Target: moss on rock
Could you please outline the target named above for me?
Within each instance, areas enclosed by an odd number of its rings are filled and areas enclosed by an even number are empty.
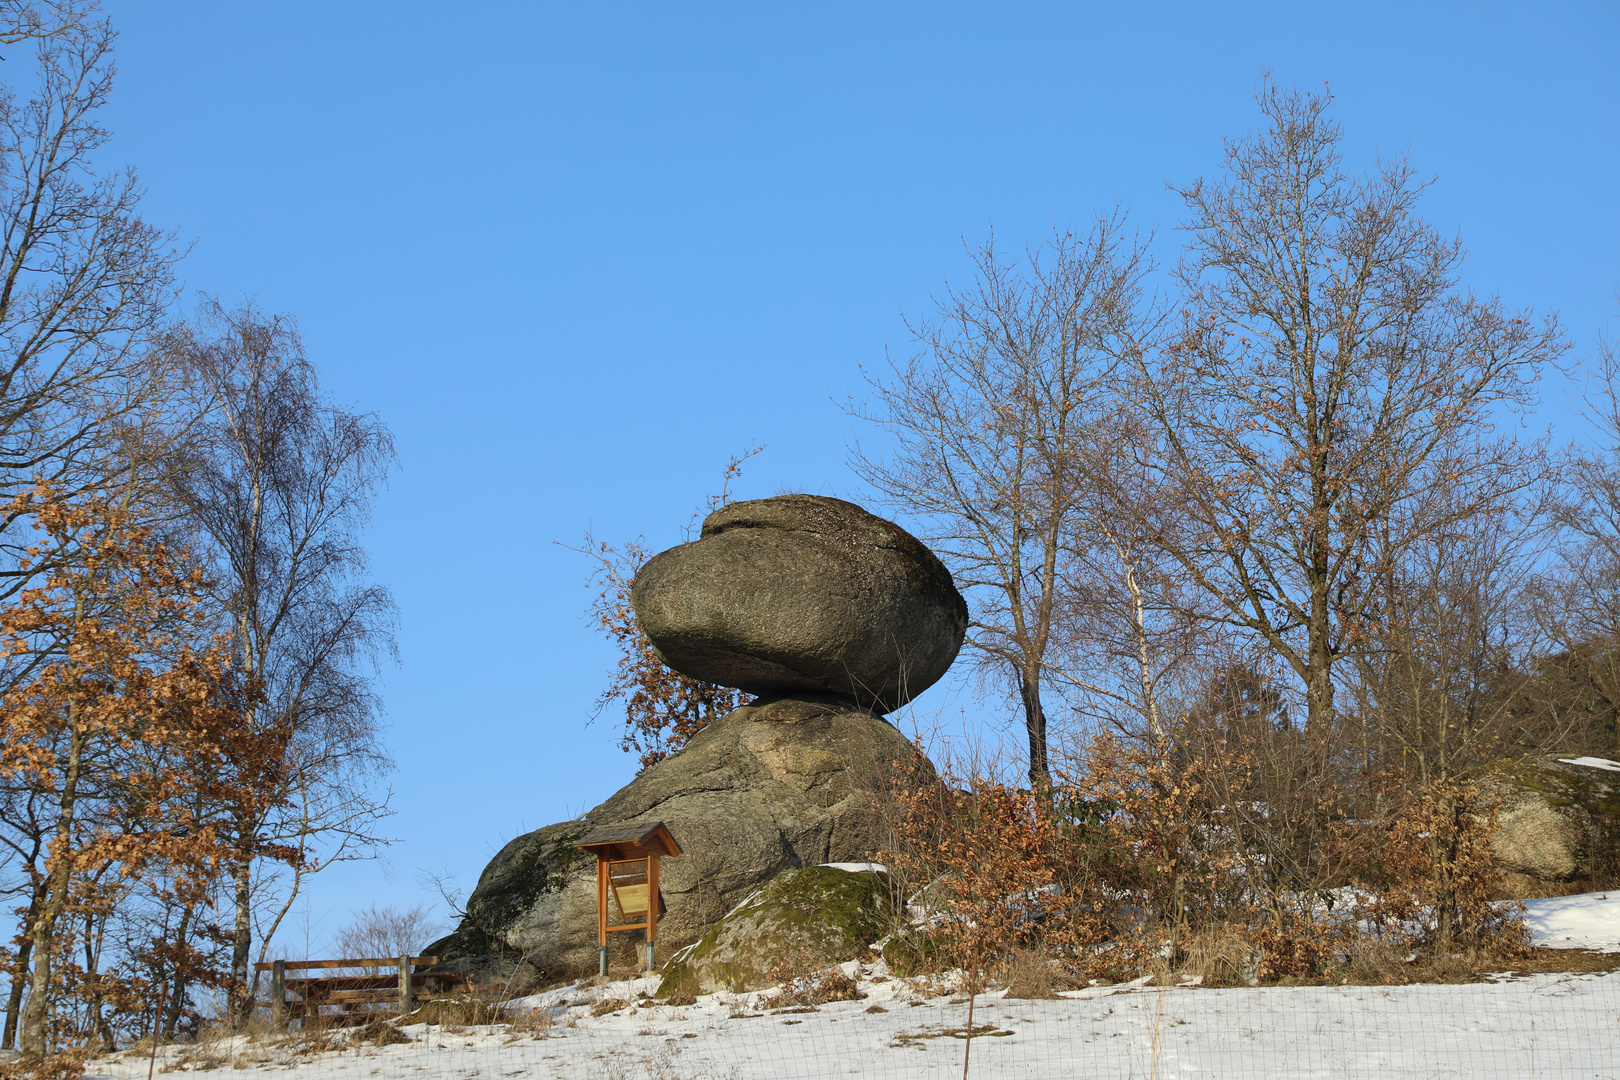
[[[882,933],[890,899],[888,874],[875,871],[853,871],[830,866],[816,866],[782,873],[731,911],[694,944],[676,954],[665,966],[657,997],[720,991],[743,992],[773,985],[772,972],[787,969],[806,972],[851,960]]]

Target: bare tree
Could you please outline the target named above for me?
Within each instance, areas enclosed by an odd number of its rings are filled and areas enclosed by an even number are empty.
[[[1078,713],[1127,737],[1149,743],[1161,754],[1168,751],[1175,722],[1175,699],[1194,663],[1218,645],[1206,619],[1199,619],[1201,598],[1162,549],[1162,539],[1182,529],[1178,506],[1150,501],[1159,497],[1143,458],[1145,440],[1126,407],[1094,424],[1092,438],[1077,457],[1085,476],[1068,546],[1070,554],[1062,580],[1062,599],[1054,630],[1057,654],[1048,665],[1057,682],[1072,689]]]
[[[132,171],[97,171],[93,159],[110,136],[97,120],[112,90],[114,32],[93,3],[65,2],[0,5],[0,43],[34,42],[37,63],[24,100],[9,85],[0,96],[0,336],[0,503],[8,503],[41,478],[66,496],[127,468],[128,439],[172,403],[175,373],[169,357],[151,344],[175,297],[173,267],[179,256],[173,238],[140,218],[141,187]],[[46,568],[18,569],[15,557],[0,574],[0,591],[9,596]],[[0,516],[0,546],[16,549],[12,515]]]
[[[1145,340],[1126,350],[1129,399],[1151,441],[1156,495],[1147,506],[1177,505],[1182,529],[1162,536],[1160,546],[1209,605],[1208,618],[1263,645],[1292,673],[1304,695],[1307,728],[1326,738],[1334,715],[1334,663],[1356,648],[1368,620],[1378,568],[1470,519],[1503,510],[1535,477],[1541,450],[1492,434],[1496,411],[1529,401],[1531,381],[1564,347],[1552,319],[1540,325],[1457,289],[1463,251],[1416,216],[1424,186],[1404,161],[1382,164],[1369,176],[1353,177],[1340,162],[1339,129],[1327,116],[1329,98],[1265,84],[1256,96],[1267,126],[1256,135],[1227,142],[1224,175],[1177,189],[1190,211],[1185,252],[1174,276],[1184,291],[1182,328],[1163,348]],[[1468,490],[1467,500],[1430,497],[1447,488]]]
[[[1533,570],[1546,554],[1547,517],[1540,502],[1528,501],[1508,512],[1470,516],[1383,560],[1376,587],[1378,618],[1367,621],[1347,679],[1354,721],[1362,726],[1361,770],[1405,778],[1423,789],[1476,778],[1506,756],[1552,749],[1568,732],[1553,724],[1530,724],[1532,674],[1549,641],[1527,598],[1539,581]],[[1432,499],[1470,502],[1466,487],[1434,492]],[[1400,536],[1410,528],[1398,520],[1378,532]],[[1440,512],[1419,511],[1420,516],[1446,516]]]
[[[82,24],[100,12],[99,3],[82,0],[3,0],[0,4],[0,45],[12,45],[27,41],[57,37]]]
[[[1020,266],[997,253],[993,239],[971,253],[978,280],[967,290],[948,289],[932,317],[908,324],[922,351],[870,381],[876,398],[866,416],[892,435],[892,455],[884,456],[856,447],[852,464],[861,477],[916,520],[973,605],[968,641],[986,672],[1015,686],[1022,706],[1032,784],[1050,784],[1048,713],[1043,697],[1069,557],[1088,482],[1082,458],[1109,403],[1104,391],[1118,352],[1119,323],[1133,311],[1146,262],[1142,248],[1124,236],[1120,218],[1100,219],[1086,235],[1058,232]]]
[[[369,795],[369,778],[389,766],[377,738],[378,703],[366,666],[393,652],[394,604],[387,589],[368,580],[360,532],[393,458],[392,437],[375,415],[352,413],[325,401],[292,321],[244,306],[230,311],[210,299],[202,304],[197,327],[176,334],[173,346],[214,394],[215,409],[200,430],[192,456],[175,474],[173,493],[191,522],[213,571],[213,599],[223,613],[240,669],[263,684],[266,699],[256,721],[289,732],[287,761],[279,778],[288,810],[270,818],[231,814],[238,862],[233,869],[235,923],[232,968],[238,987],[246,987],[252,936],[256,866],[267,851],[298,850],[296,884],[338,854],[380,843],[373,831],[387,804]],[[230,1007],[239,1018],[251,1007],[247,994],[237,993]]]
[[[445,928],[436,920],[426,905],[417,905],[402,911],[391,906],[378,907],[374,904],[364,910],[356,912],[350,922],[335,934],[333,947],[337,956],[350,959],[394,957],[412,955],[445,932]]]

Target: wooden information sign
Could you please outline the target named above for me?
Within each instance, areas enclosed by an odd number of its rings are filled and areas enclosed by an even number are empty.
[[[655,967],[654,956],[658,920],[664,908],[659,891],[660,860],[664,857],[678,857],[682,851],[663,822],[599,826],[576,842],[576,846],[595,855],[597,859],[599,958],[599,973],[606,976],[608,968],[608,934],[615,931],[644,930],[646,934],[646,964],[649,971]],[[610,923],[610,893],[619,922]]]

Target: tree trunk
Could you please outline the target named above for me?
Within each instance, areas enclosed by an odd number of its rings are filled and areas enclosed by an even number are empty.
[[[0,1036],[0,1049],[14,1049],[24,992],[28,979],[29,963],[32,952],[32,930],[41,908],[46,884],[42,877],[35,881],[29,905],[24,913],[19,935],[18,953],[14,959],[14,972],[7,1005],[3,1036]]]
[[[1038,675],[1032,676],[1027,671],[1021,673],[1020,688],[1029,745],[1029,774],[1033,791],[1049,790],[1051,784],[1047,732],[1047,719],[1041,702]]]
[[[241,1026],[252,1012],[253,1002],[248,991],[248,972],[251,943],[251,859],[243,857],[233,871],[235,918],[231,966],[232,984],[230,988],[229,1018],[233,1026]],[[244,846],[247,840],[243,834]]]
[[[44,1058],[47,1048],[46,1022],[51,995],[51,942],[57,920],[65,908],[72,869],[71,845],[78,780],[84,747],[84,735],[78,724],[78,707],[69,704],[70,737],[68,762],[64,774],[63,790],[58,802],[58,817],[51,856],[55,861],[47,877],[44,899],[31,936],[34,960],[28,1000],[22,1014],[21,1049],[26,1059]]]
[[[193,913],[192,906],[186,905],[173,941],[176,952],[171,991],[166,1002],[159,1000],[158,1007],[166,1011],[162,1021],[163,1037],[172,1041],[185,997],[185,980],[178,957],[183,956],[188,938],[189,926]]]
[[[1334,689],[1331,667],[1334,658],[1328,589],[1327,538],[1325,534],[1313,541],[1319,552],[1312,559],[1312,576],[1308,633],[1307,732],[1317,740],[1331,737],[1334,708]]]
[[[87,1020],[86,1029],[101,1038],[103,1051],[116,1051],[116,1039],[104,1011],[105,997],[102,981],[99,977],[99,963],[101,958],[103,937],[106,931],[107,916],[103,914],[100,918],[101,926],[98,933],[95,924],[95,917],[87,918],[86,939],[84,943],[86,981],[90,989],[86,1006]]]

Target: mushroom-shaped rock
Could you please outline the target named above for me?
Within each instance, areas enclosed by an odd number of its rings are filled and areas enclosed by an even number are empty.
[[[898,526],[849,502],[822,496],[788,495],[734,503],[708,515],[699,538],[649,559],[633,579],[632,600],[639,624],[667,664],[688,676],[765,696],[828,693],[850,698],[878,713],[895,709],[939,679],[954,661],[965,635],[968,610],[947,569],[926,546]]]

